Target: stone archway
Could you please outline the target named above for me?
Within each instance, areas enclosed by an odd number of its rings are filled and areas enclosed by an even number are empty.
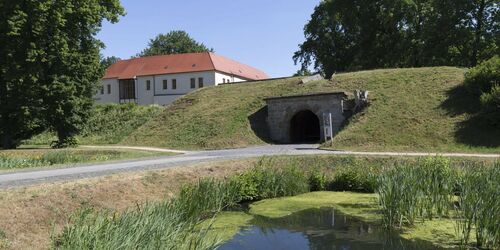
[[[339,130],[342,123],[345,119],[344,112],[345,108],[343,100],[347,100],[347,95],[343,92],[332,92],[330,93],[320,93],[290,96],[283,96],[266,98],[267,108],[267,122],[270,139],[274,142],[282,143],[320,142],[324,137],[322,118],[323,114],[332,114],[332,120],[333,135]]]
[[[296,113],[292,118],[290,122],[290,138],[292,143],[314,143],[319,142],[321,138],[321,134],[320,121],[316,114],[309,110],[304,110]]]

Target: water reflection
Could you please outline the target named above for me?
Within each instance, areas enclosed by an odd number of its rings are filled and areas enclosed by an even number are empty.
[[[224,250],[235,249],[283,249],[292,250],[296,249],[341,250],[372,249],[385,249],[389,250],[404,249],[440,249],[428,243],[420,241],[416,242],[403,239],[396,233],[392,233],[382,229],[373,224],[367,223],[355,218],[338,212],[330,208],[323,209],[314,209],[302,211],[282,218],[272,219],[266,217],[256,216],[252,221],[252,225],[243,229],[234,238],[227,242],[219,248]]]

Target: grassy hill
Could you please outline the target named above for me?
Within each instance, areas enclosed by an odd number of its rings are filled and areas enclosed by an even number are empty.
[[[364,112],[353,117],[335,139],[332,146],[327,144],[322,146],[340,149],[414,151],[467,151],[498,152],[500,145],[500,131],[484,124],[474,116],[474,102],[460,86],[463,81],[464,70],[450,67],[379,70],[340,74],[336,75],[332,81],[323,80],[299,85],[300,78],[292,78],[251,83],[228,85],[206,88],[188,95],[180,99],[155,118],[147,122],[123,141],[127,144],[189,149],[209,149],[239,147],[262,144],[267,141],[265,116],[266,112],[263,98],[268,97],[313,92],[325,92],[339,90],[352,91],[356,89],[365,89],[370,91],[371,104]]]
[[[77,137],[80,143],[85,145],[110,144],[118,144],[135,130],[146,122],[159,114],[164,108],[157,106],[140,106],[129,104],[125,105],[107,104],[105,105],[97,105],[93,108],[92,113],[93,114],[88,122],[84,127],[82,133]],[[48,145],[57,138],[54,133],[45,132],[25,142],[24,145]]]

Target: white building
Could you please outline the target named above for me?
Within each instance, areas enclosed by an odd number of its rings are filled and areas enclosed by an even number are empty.
[[[125,103],[134,102],[140,105],[149,105],[154,104],[167,105],[183,95],[200,88],[228,83],[267,79],[268,77],[264,72],[249,66],[210,52],[194,53],[145,57],[119,61],[108,68],[101,82],[101,88],[94,97],[97,103]]]

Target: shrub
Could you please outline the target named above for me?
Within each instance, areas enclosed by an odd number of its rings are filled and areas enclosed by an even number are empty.
[[[249,171],[237,176],[235,181],[239,184],[241,201],[251,201],[284,196],[289,196],[309,192],[309,181],[304,171],[302,171],[297,167],[273,168],[273,162],[264,158],[259,161],[256,167]]]
[[[379,172],[377,168],[371,165],[367,166],[360,166],[357,164],[353,164],[355,165],[350,165],[339,168],[334,174],[333,180],[329,183],[329,190],[338,191],[345,191],[366,192],[371,193],[375,191],[377,184],[377,177]]]
[[[120,142],[139,127],[149,120],[162,112],[163,108],[159,106],[141,106],[131,103],[129,104],[100,104],[93,107],[89,120],[84,124],[80,133],[77,138],[80,143],[87,144],[115,144]],[[52,131],[46,131],[24,142],[24,144],[33,145],[47,145],[58,138]],[[69,145],[61,145],[62,147],[71,146],[71,142]]]
[[[310,175],[309,180],[310,191],[323,191],[327,189],[327,185],[328,185],[326,176],[320,169],[316,168],[315,169],[311,171]]]
[[[465,76],[465,84],[467,88],[471,93],[479,98],[481,105],[481,113],[494,125],[500,125],[500,56],[496,56],[484,62],[467,72]]]
[[[489,93],[494,86],[500,84],[500,56],[495,56],[488,60],[483,62],[477,66],[469,70],[465,75],[465,84],[469,91],[475,95],[479,96],[485,93]]]
[[[482,112],[487,115],[488,120],[493,124],[496,125],[500,125],[500,84],[495,84],[497,85],[494,85],[489,93],[485,93],[481,96]]]

